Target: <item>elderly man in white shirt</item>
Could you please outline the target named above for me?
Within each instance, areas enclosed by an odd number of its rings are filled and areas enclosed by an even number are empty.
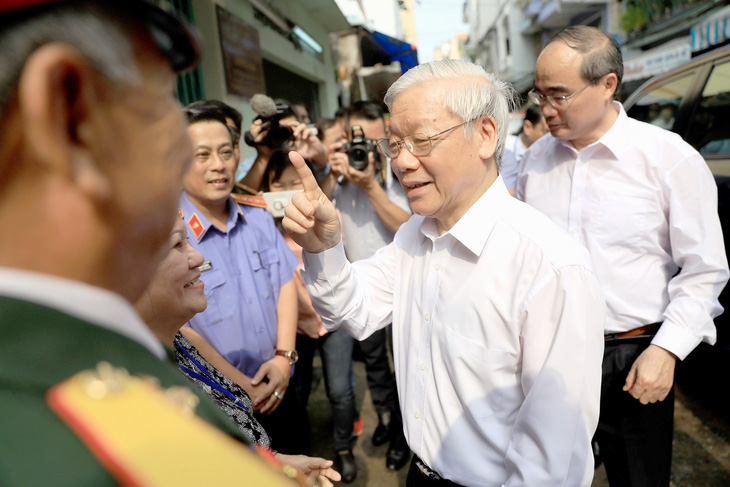
[[[723,311],[717,299],[729,276],[717,208],[717,187],[701,155],[674,133],[628,118],[621,104],[613,100],[621,80],[623,67],[619,47],[611,37],[592,27],[576,26],[561,32],[546,45],[537,61],[535,89],[529,95],[541,106],[551,133],[532,145],[525,156],[517,180],[516,196],[542,211],[588,249],[608,305],[600,422],[595,439],[611,485],[669,486],[673,417],[673,384],[675,361],[684,359],[701,341],[714,344],[717,334],[712,320]]]
[[[397,231],[394,241],[370,258],[350,264],[345,258],[335,208],[319,188],[300,156],[290,156],[304,183],[305,193],[296,194],[286,212],[284,227],[305,250],[303,278],[326,327],[341,326],[359,339],[392,322],[395,368],[406,437],[414,454],[406,485],[533,486],[589,486],[594,472],[590,441],[597,423],[605,304],[585,250],[540,213],[510,196],[496,168],[503,151],[512,92],[508,85],[474,64],[446,59],[413,68],[392,85],[385,97],[391,111],[391,138],[379,140],[380,151],[392,159],[393,168],[405,192],[414,215]]]

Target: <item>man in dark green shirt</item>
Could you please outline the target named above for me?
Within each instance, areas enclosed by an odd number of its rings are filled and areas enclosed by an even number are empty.
[[[239,482],[281,482],[241,445],[219,431],[238,436],[238,430],[211,402],[175,388],[185,407],[168,404],[169,388],[189,384],[170,362],[166,352],[130,305],[144,291],[164,251],[176,214],[182,178],[189,165],[193,151],[175,94],[175,74],[197,65],[201,46],[195,34],[176,18],[143,0],[15,0],[0,2],[0,229],[0,415],[0,485],[110,485],[135,479],[151,486],[170,482],[173,473],[207,470],[229,473],[210,480],[222,480],[233,470]],[[201,463],[170,452],[194,452],[198,440],[225,453]],[[123,409],[110,416],[110,398],[125,401]],[[172,425],[175,435],[162,437],[163,428]],[[200,418],[182,411],[194,410]]]

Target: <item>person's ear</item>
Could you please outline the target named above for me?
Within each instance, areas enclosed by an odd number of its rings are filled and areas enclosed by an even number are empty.
[[[51,43],[38,48],[27,60],[20,77],[18,87],[18,106],[27,149],[32,160],[45,171],[49,171],[65,179],[89,196],[95,199],[106,199],[111,193],[108,177],[100,168],[98,158],[99,153],[96,126],[103,121],[97,117],[103,102],[100,91],[101,75],[93,68],[79,51],[65,44]]]
[[[493,117],[488,117],[484,116],[476,121],[475,133],[475,137],[478,137],[479,145],[479,155],[482,160],[486,160],[493,157],[497,146],[498,132],[496,122]]]
[[[613,99],[618,86],[618,79],[616,73],[610,73],[605,76],[603,83],[604,88],[605,92],[609,95],[609,99]]]

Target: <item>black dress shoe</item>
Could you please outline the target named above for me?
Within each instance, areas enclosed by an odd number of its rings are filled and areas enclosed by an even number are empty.
[[[342,478],[342,482],[347,483],[352,483],[357,476],[357,467],[355,459],[351,450],[338,452],[334,467],[340,473]]]
[[[395,438],[392,440],[387,453],[386,460],[386,465],[389,470],[398,470],[404,466],[409,461],[411,456],[411,452],[405,439],[401,431],[401,435],[394,433]]]
[[[390,425],[391,419],[391,411],[386,411],[381,413],[378,413],[379,421],[378,425],[375,430],[372,439],[372,444],[375,446],[379,446],[384,444],[391,440],[391,435]]]

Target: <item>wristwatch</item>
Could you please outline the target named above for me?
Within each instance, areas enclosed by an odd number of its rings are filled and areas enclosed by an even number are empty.
[[[289,364],[292,365],[296,363],[298,359],[298,354],[296,350],[281,350],[277,349],[275,353],[276,355],[285,357],[289,360]]]

